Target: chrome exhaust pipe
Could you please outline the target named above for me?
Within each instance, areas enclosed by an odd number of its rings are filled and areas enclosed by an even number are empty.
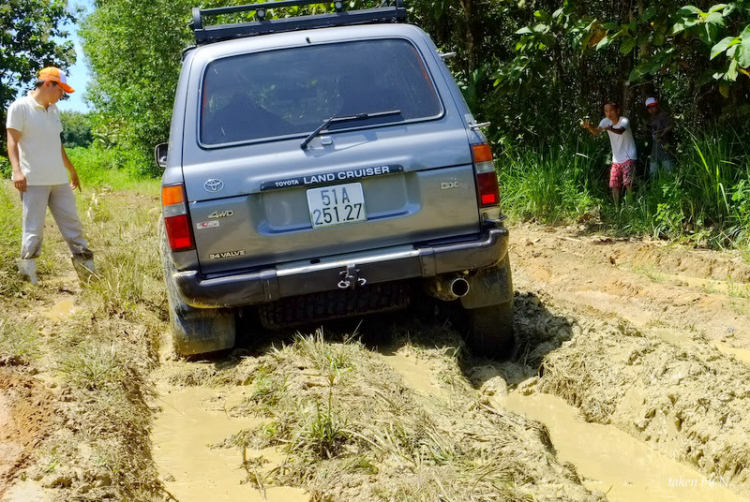
[[[465,296],[469,293],[470,286],[466,278],[453,276],[455,277],[447,277],[437,278],[433,280],[431,290],[431,295],[443,301],[452,301]]]
[[[465,296],[469,293],[470,287],[469,283],[466,279],[462,277],[458,277],[450,281],[449,286],[450,291],[456,298],[460,298]]]

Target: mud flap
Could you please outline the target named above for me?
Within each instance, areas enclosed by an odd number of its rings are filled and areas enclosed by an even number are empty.
[[[481,269],[471,276],[467,277],[470,287],[469,293],[465,296],[460,298],[462,305],[466,309],[473,309],[496,305],[508,302],[513,299],[513,287],[509,259],[506,254],[505,259],[496,266],[485,269]]]
[[[174,347],[176,352],[183,356],[206,353],[232,348],[235,343],[235,312],[231,310],[204,309],[196,309],[190,312],[170,312],[170,319]]]

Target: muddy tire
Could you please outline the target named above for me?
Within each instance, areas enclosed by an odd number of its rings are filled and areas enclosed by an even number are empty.
[[[513,328],[513,300],[504,303],[475,309],[467,310],[469,330],[466,339],[466,343],[474,354],[494,359],[507,359],[513,356],[516,345],[516,338]]]
[[[182,301],[171,277],[175,269],[169,255],[163,221],[160,220],[159,234],[160,238],[163,269],[167,295],[170,330],[174,349],[177,354],[184,356],[209,353],[234,347],[236,334],[236,312],[231,309],[199,309],[191,307]]]

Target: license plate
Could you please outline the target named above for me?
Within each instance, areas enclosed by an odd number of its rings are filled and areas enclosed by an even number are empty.
[[[307,190],[308,205],[313,228],[318,228],[366,220],[366,214],[363,193],[361,183],[352,183]]]

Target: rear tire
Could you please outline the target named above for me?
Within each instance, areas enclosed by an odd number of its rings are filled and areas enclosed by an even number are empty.
[[[501,304],[467,310],[469,325],[469,331],[466,341],[471,351],[477,355],[493,359],[507,359],[513,356],[516,345],[516,338],[513,327],[513,299]]]
[[[173,346],[178,355],[185,356],[208,353],[231,348],[235,345],[236,329],[236,312],[231,309],[199,309],[189,306],[181,299],[174,283],[171,279],[172,275],[176,270],[169,256],[170,251],[167,244],[163,221],[161,219],[159,229],[163,269],[168,303],[168,309]]]

